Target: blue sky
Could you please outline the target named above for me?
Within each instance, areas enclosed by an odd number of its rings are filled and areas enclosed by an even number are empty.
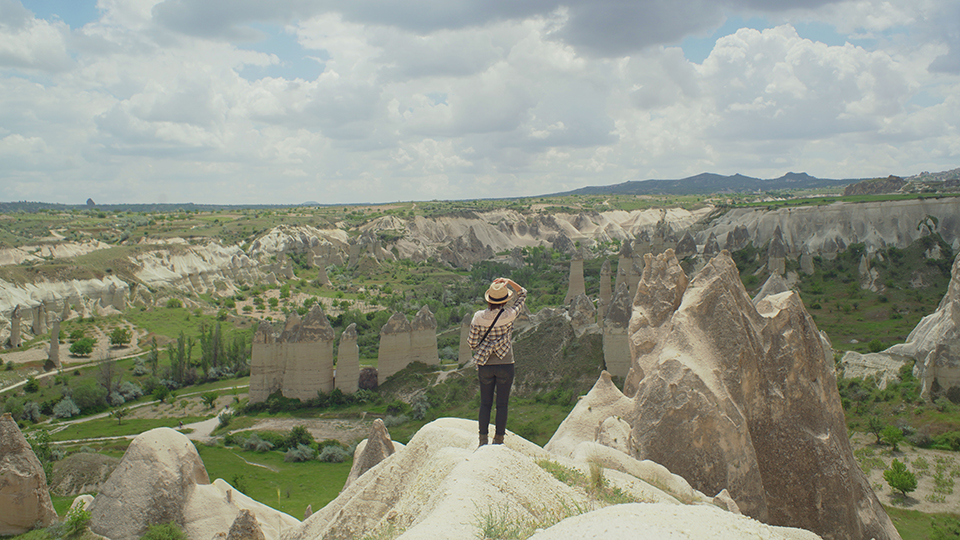
[[[0,0],[0,189],[3,199],[80,203],[90,197],[99,202],[295,203],[309,200],[338,203],[535,195],[630,180],[681,178],[705,171],[773,178],[792,170],[832,178],[902,175],[960,167],[960,3],[950,0],[785,0],[773,4],[756,0],[636,0],[559,0],[433,2],[426,0],[361,2],[290,0],[112,0],[86,1]]]

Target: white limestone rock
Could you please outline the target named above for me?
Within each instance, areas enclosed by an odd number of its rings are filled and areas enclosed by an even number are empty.
[[[367,471],[394,453],[398,444],[393,442],[383,420],[378,418],[372,423],[369,436],[360,443],[355,450],[353,463],[344,487],[345,488]]]
[[[632,366],[632,356],[630,348],[629,327],[632,310],[632,301],[626,285],[621,283],[617,288],[607,311],[603,326],[603,348],[605,369],[613,375],[626,378]]]
[[[899,371],[906,362],[912,362],[913,359],[906,357],[883,352],[862,354],[855,351],[846,351],[841,359],[837,370],[842,372],[844,377],[851,378],[857,378],[874,377],[878,382],[879,388],[883,389],[891,382],[899,382]]]

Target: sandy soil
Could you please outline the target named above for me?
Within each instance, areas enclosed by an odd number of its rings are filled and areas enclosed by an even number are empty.
[[[891,453],[888,446],[875,444],[875,436],[856,433],[851,440],[855,451],[865,447],[867,453],[873,452],[873,457],[883,461],[884,469],[872,467],[868,475],[868,479],[881,503],[887,506],[904,508],[927,513],[951,513],[960,514],[960,498],[957,494],[960,489],[960,485],[955,485],[955,493],[945,495],[945,502],[935,502],[929,499],[934,493],[935,482],[933,478],[938,457],[946,462],[948,471],[953,471],[957,476],[951,477],[956,483],[960,484],[960,456],[952,452],[914,448],[908,445],[900,444],[899,452]],[[895,459],[904,462],[909,470],[919,477],[916,491],[909,493],[905,499],[891,489],[883,477],[883,471]],[[922,457],[929,465],[925,473],[917,466],[916,459]]]

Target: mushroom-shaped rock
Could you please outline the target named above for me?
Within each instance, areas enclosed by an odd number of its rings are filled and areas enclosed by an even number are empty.
[[[58,517],[53,507],[47,487],[46,477],[42,466],[10,413],[4,413],[0,419],[0,535],[16,535],[25,533],[38,525],[44,527],[56,522]]]

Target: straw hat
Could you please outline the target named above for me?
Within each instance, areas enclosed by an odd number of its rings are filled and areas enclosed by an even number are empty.
[[[492,304],[504,304],[509,300],[513,293],[511,289],[507,287],[507,284],[503,282],[493,282],[485,293],[485,300]]]

